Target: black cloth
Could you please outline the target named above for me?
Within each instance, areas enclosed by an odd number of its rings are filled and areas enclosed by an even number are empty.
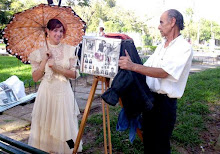
[[[135,72],[124,70],[119,68],[119,70],[112,83],[111,88],[109,88],[106,92],[101,95],[101,98],[107,103],[114,106],[118,103],[119,97],[122,99],[123,106],[126,114],[129,119],[132,118],[136,117],[141,114],[144,110],[149,110],[151,109],[153,105],[152,106],[153,97],[149,88],[146,83],[146,76]],[[125,49],[126,49],[133,62],[138,64],[142,64],[142,62],[138,54],[135,46],[133,41],[131,40],[124,40],[121,45],[120,56],[125,56]]]
[[[176,119],[177,99],[175,98],[169,98],[168,96],[161,94],[153,93],[154,97],[153,108],[149,111],[145,111],[143,115],[143,131],[144,149],[144,153],[147,154],[169,154],[171,153],[170,148],[170,140]]]

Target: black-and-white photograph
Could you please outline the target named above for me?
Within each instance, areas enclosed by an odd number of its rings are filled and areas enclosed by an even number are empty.
[[[86,47],[87,51],[91,51],[95,50],[95,40],[87,40],[86,43]]]
[[[18,99],[14,93],[12,89],[9,88],[6,84],[2,83],[0,83],[0,105],[7,105],[15,102],[19,100]]]
[[[120,53],[121,43],[121,39],[117,39],[111,38],[100,37],[84,36],[83,39],[82,51],[82,55],[83,59],[81,59],[81,64],[80,71],[83,73],[91,74],[93,75],[102,76],[110,78],[114,78],[118,71],[118,61]],[[89,67],[85,67],[87,66],[84,64],[89,64]],[[88,71],[87,69],[91,70],[92,71]]]

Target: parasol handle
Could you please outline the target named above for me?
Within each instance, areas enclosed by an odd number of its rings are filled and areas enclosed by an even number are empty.
[[[45,34],[44,35],[47,48],[48,51],[49,49],[49,48],[46,36],[46,27],[43,27],[44,32]]]
[[[53,0],[46,0],[48,1],[48,5],[52,5],[53,4]]]
[[[46,0],[48,1],[48,5],[53,5],[53,0]],[[59,0],[58,6],[62,5],[61,4],[61,1],[63,0]]]
[[[60,7],[61,3],[62,0],[59,0],[58,6]]]
[[[46,37],[45,39],[47,48],[47,52],[49,49],[48,43]]]

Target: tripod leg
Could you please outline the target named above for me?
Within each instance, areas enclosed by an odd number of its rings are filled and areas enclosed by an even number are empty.
[[[108,134],[109,148],[109,154],[112,154],[112,150],[111,137],[110,123],[109,112],[109,105],[107,104],[106,103],[107,107],[107,122],[108,130]]]
[[[93,99],[96,89],[98,82],[98,78],[96,77],[94,77],[93,83],[91,88],[89,96],[87,102],[84,112],[80,126],[79,130],[75,143],[74,147],[73,154],[76,154],[80,143],[80,141],[82,137],[82,135],[84,131],[85,126],[88,116],[91,106]]]
[[[110,105],[106,104],[107,108],[106,107],[107,117],[107,121],[108,135],[109,149],[109,154],[112,154],[112,149],[111,136],[110,123],[109,110],[109,106]],[[109,80],[107,81],[105,81],[105,92],[109,86]]]
[[[103,128],[104,142],[104,146],[105,154],[109,153],[107,151],[107,147],[106,132],[106,121],[105,116],[106,118],[105,111],[105,103],[102,99],[102,105],[103,119]],[[104,78],[102,78],[102,93],[104,93]]]

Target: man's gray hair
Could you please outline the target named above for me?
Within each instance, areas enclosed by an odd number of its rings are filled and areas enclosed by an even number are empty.
[[[173,9],[171,9],[167,11],[168,13],[168,18],[170,19],[175,18],[176,20],[176,25],[178,26],[179,30],[183,30],[184,28],[184,22],[182,14],[177,10]]]

